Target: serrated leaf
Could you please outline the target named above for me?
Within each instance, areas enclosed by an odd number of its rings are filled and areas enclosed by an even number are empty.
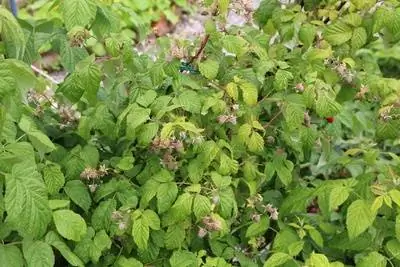
[[[324,240],[321,234],[318,230],[314,229],[309,229],[308,232],[311,238],[319,247],[323,248],[324,242]]]
[[[232,82],[231,82],[226,85],[226,90],[227,94],[234,100],[237,101],[238,99],[239,93],[237,84],[236,84]]]
[[[139,249],[144,250],[147,248],[149,239],[150,229],[148,223],[147,225],[147,221],[142,218],[139,218],[134,220],[132,227],[132,234],[134,242],[135,242]]]
[[[83,262],[75,255],[65,243],[55,232],[51,231],[49,232],[48,232],[45,238],[45,242],[56,248],[61,254],[68,262],[70,264],[73,266],[77,266],[81,267],[85,266]]]
[[[13,245],[12,246],[0,245],[0,266],[5,267],[20,267],[24,266],[24,262],[22,254],[18,247]]]
[[[13,15],[4,7],[0,6],[0,34],[5,45],[6,55],[10,58],[22,59],[24,55],[25,51],[25,38],[24,33],[21,27]]]
[[[281,91],[286,90],[289,84],[289,81],[293,79],[293,75],[291,72],[284,70],[280,69],[276,72],[274,82],[274,87],[277,91]]]
[[[352,28],[345,23],[340,21],[338,21],[333,24],[329,25],[324,32],[324,38],[332,45],[340,45],[344,43],[345,43],[352,38]]]
[[[167,183],[162,183],[158,186],[157,191],[157,205],[158,211],[160,214],[165,212],[171,207],[175,200],[178,194],[178,188],[175,182],[169,182]]]
[[[208,215],[211,211],[211,203],[209,198],[205,196],[198,194],[194,197],[193,210],[193,212],[197,219],[198,220],[202,219],[204,216]]]
[[[281,181],[285,186],[289,185],[292,180],[292,172],[294,165],[291,161],[287,160],[281,156],[276,156],[273,161],[273,166],[278,176]]]
[[[264,264],[264,267],[271,267],[280,266],[293,259],[292,258],[290,255],[281,252],[277,252],[273,254],[272,254]]]
[[[78,180],[74,180],[67,182],[64,187],[64,190],[69,197],[72,201],[73,202],[80,207],[86,212],[88,212],[90,208],[92,202],[90,194],[88,190],[88,188],[82,181]]]
[[[356,266],[359,267],[368,267],[372,266],[377,267],[386,267],[387,265],[387,261],[386,257],[375,251],[371,252],[366,256],[360,259]]]
[[[148,120],[150,119],[150,113],[151,111],[152,110],[138,107],[133,109],[132,109],[127,116],[126,120],[127,126],[127,130],[126,128],[128,138],[132,138],[135,134],[135,129],[139,126],[143,124]]]
[[[227,52],[235,55],[238,57],[242,56],[247,50],[248,44],[246,40],[241,37],[232,35],[227,35],[223,37],[222,42],[223,47]]]
[[[80,241],[82,237],[86,234],[87,228],[85,220],[78,214],[70,210],[57,210],[53,212],[53,219],[57,230],[60,235],[69,240]]]
[[[176,251],[174,252],[169,260],[170,264],[175,267],[183,267],[196,266],[197,262],[197,260],[196,255],[188,251],[182,251],[184,250],[180,251]]]
[[[258,133],[254,131],[253,131],[250,137],[247,141],[247,145],[250,152],[261,152],[264,148],[264,141],[262,136]]]
[[[400,191],[395,189],[393,189],[389,191],[390,198],[391,198],[393,202],[395,202],[400,208]]]
[[[60,166],[55,164],[50,164],[52,165],[46,165],[43,169],[43,178],[47,188],[48,193],[51,195],[57,193],[63,186],[65,182],[65,178]]]
[[[110,7],[106,6],[98,6],[96,16],[91,28],[98,37],[102,37],[110,33],[118,32],[120,25],[118,16],[113,12],[112,11]]]
[[[361,234],[370,227],[375,219],[375,216],[370,209],[368,204],[363,200],[356,200],[348,207],[346,219],[346,223],[348,234],[350,239],[354,239]]]
[[[250,106],[254,106],[257,104],[258,94],[258,90],[256,86],[250,82],[244,81],[242,81],[239,85],[241,90],[242,90],[243,101],[248,105]]]
[[[146,223],[151,229],[156,230],[160,230],[160,220],[157,214],[153,211],[149,209],[146,209],[142,214],[142,220],[146,221]]]
[[[181,224],[174,224],[168,227],[168,228],[164,237],[165,247],[170,250],[175,249],[179,249],[182,245],[185,239],[185,228],[183,223],[179,223]]]
[[[114,199],[108,199],[108,200],[100,202],[96,209],[94,211],[91,218],[92,227],[97,231],[99,231],[103,229],[107,231],[108,231],[112,222],[111,219],[112,211],[113,213],[116,209],[116,200]]]
[[[318,97],[316,101],[316,110],[318,115],[322,117],[328,117],[336,115],[340,110],[341,109],[341,105],[328,95],[328,93],[323,91],[319,91],[321,92],[318,92]]]
[[[304,114],[305,110],[304,110],[303,106],[293,103],[289,103],[289,104],[285,106],[283,114],[287,125],[290,130],[293,130],[300,127],[303,124],[304,120]]]
[[[270,221],[269,222],[269,218],[265,216],[260,217],[260,221],[252,223],[248,228],[246,231],[246,236],[247,238],[251,238],[259,236],[263,234],[268,230]]]
[[[117,267],[143,267],[143,264],[139,261],[133,258],[125,258],[124,256],[120,256],[116,262],[115,262],[114,266]]]
[[[55,263],[55,257],[53,252],[51,246],[46,243],[42,241],[36,241],[32,242],[24,242],[23,245],[23,253],[28,267],[53,267]]]
[[[313,267],[324,266],[330,266],[329,260],[328,259],[325,255],[321,254],[318,254],[313,252],[310,257],[311,258],[308,258],[306,262],[307,266]]]
[[[354,29],[353,34],[351,40],[351,45],[353,49],[358,49],[362,47],[366,44],[367,40],[367,33],[364,27],[358,27]]]
[[[71,30],[74,26],[80,26],[84,27],[88,25],[95,18],[97,9],[95,2],[91,0],[71,0],[67,1],[62,1],[62,13],[67,30]]]
[[[215,60],[209,59],[208,59],[200,63],[199,64],[199,69],[201,74],[208,79],[210,79],[211,80],[216,78],[218,73],[219,67],[219,62]]]
[[[4,200],[7,213],[6,221],[10,223],[22,236],[38,238],[44,234],[51,219],[51,212],[48,203],[46,188],[40,174],[36,171],[35,166],[32,166],[22,163],[13,165],[11,174],[5,175],[6,187]]]
[[[178,102],[182,107],[185,110],[192,113],[199,114],[201,110],[201,100],[198,93],[192,90],[184,90],[178,97]]]
[[[331,190],[329,198],[330,208],[331,210],[336,208],[345,202],[349,196],[349,192],[348,188],[344,187],[336,187]]]
[[[306,48],[310,47],[312,45],[316,35],[316,27],[313,25],[309,24],[306,24],[302,25],[299,31],[299,38],[300,40]]]
[[[51,141],[45,134],[38,130],[36,126],[32,120],[28,117],[24,115],[23,115],[18,125],[21,129],[23,131],[27,134],[34,147],[39,151],[45,153],[52,152],[55,148],[54,144]]]

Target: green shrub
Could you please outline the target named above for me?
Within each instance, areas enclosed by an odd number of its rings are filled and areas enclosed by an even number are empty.
[[[0,215],[0,266],[209,266],[383,266],[400,264],[399,168],[399,80],[381,75],[382,49],[395,49],[400,38],[400,11],[398,1],[385,1],[382,5],[371,1],[304,1],[304,7],[294,3],[283,7],[278,1],[264,0],[254,15],[256,26],[223,27],[229,1],[215,1],[220,15],[206,24],[206,36],[196,44],[199,53],[184,64],[177,58],[170,59],[175,44],[163,44],[157,61],[135,53],[130,39],[122,36],[118,15],[111,6],[90,0],[69,0],[53,2],[61,16],[42,20],[17,20],[4,8],[0,7],[1,52],[4,58],[0,60]],[[34,66],[39,78],[31,70],[30,64],[39,58],[43,49],[59,54],[63,66],[70,74],[58,85]],[[97,58],[85,45],[92,36],[103,43],[107,51],[107,57]],[[197,50],[189,46],[194,56]]]

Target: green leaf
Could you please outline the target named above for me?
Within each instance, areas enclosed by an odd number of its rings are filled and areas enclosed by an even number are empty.
[[[362,47],[366,44],[367,40],[367,33],[365,29],[366,28],[360,27],[354,29],[353,34],[351,40],[351,45],[353,49],[358,49]]]
[[[188,251],[174,251],[169,261],[171,265],[171,266],[178,267],[182,267],[197,266],[197,260],[196,255]]]
[[[387,250],[388,252],[389,250],[390,255],[395,258],[399,260],[400,258],[400,242],[396,239],[392,239],[388,241],[385,246]]]
[[[0,245],[0,266],[9,267],[22,267],[24,266],[24,262],[21,251],[20,252],[19,248],[13,245],[12,246]]]
[[[178,97],[178,102],[182,107],[185,110],[192,113],[199,114],[201,111],[201,98],[200,98],[198,93],[192,90],[184,90]]]
[[[305,24],[303,25],[302,25],[299,31],[299,38],[300,40],[306,48],[310,47],[312,45],[316,35],[316,27],[310,24]]]
[[[272,256],[268,258],[268,260],[264,263],[264,267],[271,267],[280,266],[293,259],[292,258],[290,255],[281,252],[277,252],[273,254],[272,255]]]
[[[108,231],[112,222],[111,219],[112,212],[116,211],[116,206],[117,204],[115,199],[108,199],[108,200],[100,202],[96,209],[94,211],[91,218],[92,227],[97,231],[99,231],[103,229],[107,231]]]
[[[146,223],[151,229],[156,230],[160,230],[160,220],[157,214],[153,210],[147,209],[142,214],[142,220],[146,221]]]
[[[138,218],[133,221],[132,230],[132,234],[134,242],[135,242],[139,249],[144,250],[147,248],[149,239],[149,235],[150,231],[148,223],[146,219],[142,218]]]
[[[230,1],[231,0],[217,0],[217,1],[219,12],[222,16],[226,16],[228,9]]]
[[[341,105],[328,95],[328,93],[324,91],[319,91],[318,93],[318,97],[316,101],[316,110],[318,115],[322,117],[327,117],[336,115],[340,110],[341,109]]]
[[[283,113],[284,115],[285,120],[290,130],[293,130],[300,127],[303,124],[304,120],[304,114],[305,110],[304,110],[303,106],[293,103],[289,103],[285,108]]]
[[[65,239],[76,241],[80,241],[82,237],[86,234],[87,228],[85,220],[78,214],[70,210],[57,210],[53,212],[53,219],[57,230]]]
[[[46,188],[40,174],[36,171],[35,166],[27,165],[23,163],[15,164],[12,168],[12,173],[5,176],[6,186],[5,198],[4,199],[7,216],[6,221],[10,223],[22,236],[38,238],[42,236],[46,231],[48,225],[51,220],[51,212],[48,203]]]
[[[145,93],[137,98],[136,103],[144,107],[147,107],[151,105],[156,98],[157,96],[157,92],[153,90],[147,90]]]
[[[55,263],[55,257],[52,250],[51,246],[46,243],[42,241],[36,241],[32,242],[24,242],[23,245],[23,253],[28,267],[53,267]]]
[[[8,10],[1,6],[0,7],[0,34],[1,38],[5,45],[6,54],[8,58],[22,59],[24,55],[25,51],[25,39],[24,32],[15,18]]]
[[[178,194],[178,188],[175,182],[170,182],[166,183],[162,183],[158,186],[157,191],[157,206],[159,214],[166,212],[172,205],[174,202]]]
[[[97,102],[97,92],[100,86],[101,78],[101,72],[98,66],[94,61],[95,60],[94,56],[90,56],[78,62],[75,68],[75,72],[68,76],[58,89],[57,91],[62,92],[71,102],[75,103],[79,101],[84,94],[88,102],[93,105]]]
[[[209,198],[205,196],[198,194],[194,197],[193,210],[193,212],[197,219],[198,220],[202,219],[204,216],[208,215],[211,211],[211,203]]]
[[[346,223],[348,234],[350,239],[354,239],[361,234],[370,227],[375,219],[375,214],[373,214],[371,210],[369,205],[367,204],[365,200],[356,200],[348,207],[346,219]]]
[[[91,28],[98,37],[102,37],[109,33],[118,32],[120,25],[119,19],[116,13],[112,12],[111,8],[107,6],[98,6],[96,16]]]
[[[49,232],[48,232],[45,238],[45,242],[56,248],[61,254],[68,262],[70,264],[73,266],[77,266],[81,267],[85,266],[81,259],[75,255],[65,243],[55,232],[51,231]]]
[[[389,195],[391,198],[393,202],[395,202],[400,208],[400,191],[395,189],[393,189],[389,191]]]
[[[352,28],[345,23],[340,21],[337,22],[332,24],[327,27],[324,33],[324,38],[332,45],[340,45],[346,42],[352,38]]]
[[[257,87],[253,84],[249,82],[244,81],[240,83],[240,89],[242,90],[243,100],[247,105],[251,106],[255,106],[257,103],[258,96],[258,92]]]
[[[51,200],[49,200],[49,206],[51,210],[61,209],[65,208],[69,208],[70,204],[70,200],[53,199]]]
[[[254,131],[253,131],[250,137],[247,141],[247,145],[249,149],[250,152],[261,152],[264,148],[264,141],[262,136],[258,133]]]
[[[159,124],[154,122],[150,122],[138,128],[137,139],[140,145],[145,146],[149,145],[157,134],[159,129]]]
[[[219,62],[215,60],[209,59],[208,59],[200,63],[199,64],[199,69],[201,74],[208,79],[210,79],[211,80],[216,78],[218,73],[219,67]]]
[[[331,210],[336,208],[345,202],[349,196],[349,192],[348,188],[344,187],[336,187],[332,189],[330,193],[330,200],[329,198],[330,208]]]
[[[223,37],[222,41],[223,47],[226,51],[235,55],[238,57],[242,56],[247,50],[248,44],[246,40],[241,37],[232,35],[227,35]]]
[[[51,151],[55,150],[55,146],[54,145],[51,141],[45,134],[38,130],[36,126],[32,120],[28,117],[24,115],[23,115],[18,125],[22,131],[24,131],[27,135],[35,148],[39,151],[45,153],[51,152]]]
[[[293,75],[291,72],[284,70],[280,69],[276,72],[274,82],[274,87],[277,91],[281,91],[286,90],[289,84],[289,81],[293,79]]]
[[[165,246],[166,248],[171,250],[173,249],[177,249],[181,248],[186,236],[185,229],[185,227],[183,223],[178,223],[180,224],[174,224],[168,227],[168,228],[164,237]]]
[[[292,180],[292,172],[294,165],[291,161],[285,159],[284,157],[280,156],[276,156],[273,161],[273,165],[278,176],[281,181],[285,186],[289,185]]]
[[[400,242],[400,215],[398,215],[396,216],[395,227],[395,231],[396,237]]]
[[[62,12],[64,20],[67,30],[71,30],[74,26],[80,26],[84,27],[88,25],[95,18],[97,9],[94,1],[90,0],[72,0],[68,1],[62,1]]]
[[[89,55],[85,48],[79,47],[71,47],[69,43],[67,42],[66,42],[61,45],[60,51],[61,61],[62,66],[69,72],[73,72],[75,69],[75,67],[78,63],[79,62],[84,59]],[[67,77],[67,81],[73,77],[77,80],[77,76],[72,75]],[[77,84],[80,81],[76,81]]]
[[[124,256],[120,256],[114,265],[116,267],[143,267],[143,264],[137,260],[133,258],[125,258]]]
[[[309,229],[308,232],[311,238],[319,247],[323,248],[324,242],[323,238],[321,234],[318,230],[314,229]]]
[[[135,136],[135,132],[136,128],[143,124],[148,120],[150,119],[150,114],[151,110],[139,107],[132,109],[127,116],[126,120],[127,126],[127,130],[126,128],[128,138],[133,138],[131,137]]]
[[[329,260],[328,259],[325,255],[321,254],[318,254],[313,252],[310,257],[306,262],[307,266],[313,267],[326,266],[330,266]]]
[[[246,236],[247,238],[251,238],[259,236],[263,234],[268,230],[270,221],[269,222],[269,218],[265,216],[262,216],[259,222],[255,222],[250,225],[246,231]]]
[[[68,182],[67,182],[65,186],[64,185],[64,190],[69,197],[72,201],[73,202],[80,207],[86,212],[88,212],[90,208],[92,202],[90,194],[87,187],[82,181],[78,180],[73,180]]]
[[[368,267],[372,266],[377,267],[386,267],[387,265],[387,261],[386,257],[375,251],[371,252],[366,256],[362,258],[361,259],[361,260],[357,262],[356,267]]]
[[[236,83],[231,82],[226,85],[226,89],[225,89],[227,94],[235,101],[239,100],[238,99],[239,94],[238,87]]]
[[[49,164],[51,165],[46,165],[43,169],[43,178],[47,188],[48,193],[51,195],[58,193],[59,191],[63,186],[65,182],[65,178],[60,166],[55,164]]]

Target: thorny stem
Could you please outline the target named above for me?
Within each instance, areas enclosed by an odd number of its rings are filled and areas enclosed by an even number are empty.
[[[209,39],[210,35],[208,33],[204,38],[201,43],[201,45],[199,49],[196,54],[192,57],[188,63],[190,64],[195,60],[199,58],[199,57],[202,53]]]

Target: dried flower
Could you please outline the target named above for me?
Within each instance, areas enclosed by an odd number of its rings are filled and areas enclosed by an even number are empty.
[[[220,231],[222,229],[222,225],[221,221],[215,219],[210,216],[206,216],[208,217],[204,217],[202,221],[205,226],[205,228],[209,231]]]
[[[93,168],[89,167],[86,167],[82,173],[80,175],[81,178],[84,179],[90,180],[97,179],[99,176],[99,174],[97,170]]]
[[[91,184],[88,186],[91,193],[94,193],[96,190],[98,186],[97,184]]]
[[[298,83],[297,85],[296,83],[295,90],[297,93],[301,93],[304,92],[304,88],[305,90],[304,85],[303,83]]]
[[[256,223],[260,222],[261,216],[261,215],[256,213],[251,215],[251,220],[255,222]]]
[[[270,214],[270,218],[273,220],[278,220],[279,213],[277,209],[272,206],[272,204],[269,204],[265,206],[265,211],[269,213]]]
[[[207,234],[208,233],[207,229],[200,227],[199,226],[198,234],[197,234],[199,238],[204,238]]]

